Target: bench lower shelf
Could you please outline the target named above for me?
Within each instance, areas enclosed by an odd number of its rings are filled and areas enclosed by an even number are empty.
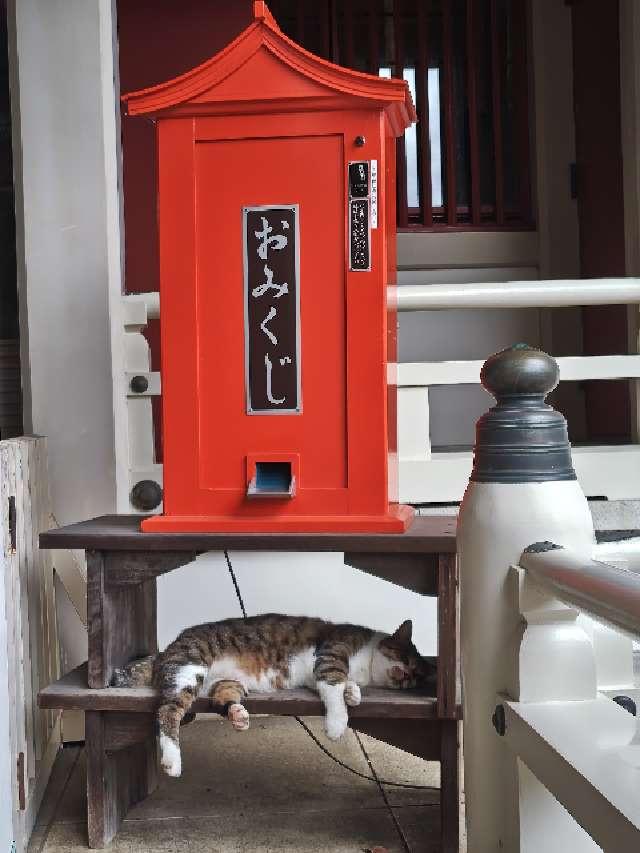
[[[87,688],[87,667],[84,663],[39,693],[40,708],[93,711],[111,711],[148,713],[155,711],[159,703],[158,693],[153,688]],[[405,719],[438,719],[436,698],[417,691],[398,691],[367,687],[363,692],[361,705],[349,709],[349,717]],[[249,694],[244,703],[250,713],[305,716],[321,716],[325,713],[318,695],[307,689],[293,689],[273,692]],[[194,704],[192,710],[199,713],[216,711],[214,707],[207,699],[198,699]],[[455,718],[460,719],[461,715],[459,706]]]
[[[62,678],[40,691],[38,701],[41,708],[58,708],[75,711],[124,711],[146,713],[155,711],[160,701],[157,692],[149,687],[115,687],[93,688],[87,687],[87,667],[86,663],[73,670]],[[375,717],[399,719],[435,720],[438,716],[435,697],[413,690],[384,690],[375,686],[363,689],[361,704],[349,710],[349,717]],[[319,698],[313,691],[302,688],[297,690],[281,690],[271,693],[250,693],[244,703],[249,712],[255,714],[273,714],[303,716],[323,716],[324,710]],[[215,705],[205,699],[197,699],[192,710],[198,713],[216,713]],[[458,706],[456,720],[462,717]]]

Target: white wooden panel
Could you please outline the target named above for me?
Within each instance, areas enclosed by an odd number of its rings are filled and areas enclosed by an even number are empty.
[[[10,761],[13,772],[11,780],[14,835],[18,852],[25,848],[59,743],[59,712],[42,711],[37,708],[36,698],[40,688],[59,677],[57,638],[54,610],[53,571],[49,553],[38,549],[38,534],[50,526],[50,512],[45,438],[28,437],[0,442],[0,540],[6,613],[7,636],[0,653],[7,658],[10,719]],[[20,808],[15,770],[20,753],[24,756],[24,784],[25,808]],[[15,549],[12,542],[9,507],[11,500],[15,502]],[[0,752],[7,745],[0,744]]]
[[[402,459],[426,460],[430,458],[429,416],[429,408],[428,389],[423,387],[405,387],[398,389],[397,403],[398,411],[398,456]]]
[[[157,396],[161,394],[161,384],[160,373],[157,371],[141,371],[126,372],[125,375],[127,390],[127,396],[135,399],[145,397]],[[131,380],[137,376],[142,376],[147,379],[148,387],[146,391],[138,392],[131,390]]]
[[[534,267],[538,265],[538,235],[533,231],[480,232],[463,231],[446,233],[414,233],[402,232],[397,235],[398,269],[472,267]]]
[[[603,850],[638,850],[640,845],[640,763],[635,743],[636,719],[606,697],[601,696],[594,700],[544,703],[526,703],[504,702],[506,714],[505,746],[512,749]],[[526,848],[543,850],[546,833],[552,828],[538,823],[537,843]]]
[[[640,446],[634,445],[574,447],[572,453],[575,470],[583,490],[588,497],[605,496],[612,500],[636,499],[640,497]],[[472,463],[472,450],[450,452],[433,452],[429,461],[399,460],[399,499],[408,503],[459,502],[462,498],[471,473]]]
[[[123,313],[123,322],[125,327],[130,326],[138,326],[142,327],[146,326],[149,319],[155,319],[159,318],[160,312],[160,301],[158,292],[148,292],[125,295],[122,299]]]
[[[419,386],[473,384],[479,383],[483,361],[408,362],[397,365],[397,386]],[[613,355],[608,356],[574,357],[563,357],[556,359],[560,369],[560,380],[565,381],[574,381],[627,378],[640,378],[640,355]]]
[[[160,373],[151,371],[150,348],[141,330],[152,310],[159,309],[158,294],[145,294],[134,297],[125,297],[123,301],[127,315],[126,325],[121,335],[124,352],[126,408],[127,422],[118,426],[124,432],[127,448],[128,481],[118,493],[118,509],[124,512],[138,511],[130,502],[131,487],[141,479],[153,479],[161,483],[161,467],[155,464],[155,454],[152,403],[152,395],[161,393]],[[130,392],[130,380],[135,375],[145,375],[149,382],[149,389],[141,395]],[[159,471],[158,476],[149,472]]]
[[[415,285],[444,283],[449,284],[470,284],[484,282],[501,282],[534,280],[538,279],[538,269],[534,266],[520,266],[492,267],[467,267],[404,269],[399,270],[397,276],[397,284],[401,287]]]

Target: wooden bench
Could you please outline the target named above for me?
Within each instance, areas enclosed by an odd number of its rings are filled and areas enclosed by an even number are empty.
[[[157,783],[158,766],[154,712],[159,700],[153,688],[109,688],[114,669],[139,655],[157,652],[156,577],[194,560],[199,554],[217,550],[345,552],[345,563],[425,595],[438,596],[438,677],[436,697],[415,691],[364,690],[362,704],[348,710],[351,726],[426,759],[442,762],[441,805],[442,851],[458,852],[458,722],[461,715],[458,683],[457,590],[454,517],[417,518],[405,534],[144,534],[139,531],[140,516],[108,516],[45,532],[39,539],[43,548],[80,548],[87,551],[89,661],[42,691],[38,697],[41,708],[79,709],[85,711],[89,847],[104,847],[112,840],[130,806],[149,795]],[[316,693],[302,689],[250,695],[245,703],[250,712],[302,716],[323,715],[323,708]],[[197,700],[196,712],[216,712],[209,701]]]

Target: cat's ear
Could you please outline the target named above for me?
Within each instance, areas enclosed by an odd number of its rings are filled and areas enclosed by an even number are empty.
[[[391,639],[401,645],[407,645],[411,643],[412,637],[412,620],[405,620],[396,631],[392,634]]]

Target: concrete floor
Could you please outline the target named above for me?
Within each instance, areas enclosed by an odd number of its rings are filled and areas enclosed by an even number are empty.
[[[132,809],[109,850],[113,853],[267,853],[273,851],[360,853],[380,848],[391,853],[405,853],[398,831],[376,784],[355,777],[328,759],[293,718],[254,717],[249,732],[237,733],[218,717],[202,717],[183,729],[183,775],[178,781],[162,775],[159,787],[152,796]],[[81,747],[66,747],[59,756],[31,841],[29,853],[78,853],[86,850],[85,756]],[[439,849],[439,791],[385,788],[391,809],[408,841],[412,853],[436,853]],[[360,736],[379,778],[438,787],[440,764],[421,760],[365,735]],[[319,718],[305,720],[337,757],[364,774],[371,774],[362,750],[351,730],[336,744],[325,740]]]

